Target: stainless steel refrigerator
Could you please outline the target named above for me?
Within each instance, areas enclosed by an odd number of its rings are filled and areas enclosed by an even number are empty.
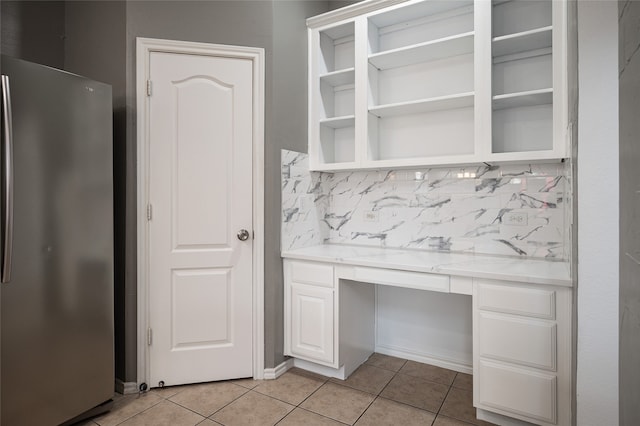
[[[2,82],[2,157],[0,242],[1,284],[1,372],[1,425],[58,425],[110,400],[114,390],[113,255],[112,103],[110,86],[59,70],[3,56],[0,63]]]

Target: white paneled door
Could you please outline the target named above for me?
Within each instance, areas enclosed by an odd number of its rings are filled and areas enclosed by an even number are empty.
[[[253,376],[252,226],[253,67],[250,60],[240,58],[159,52],[151,52],[149,58],[148,104],[149,108],[149,205],[148,213],[149,293],[149,360],[150,386],[171,385]]]

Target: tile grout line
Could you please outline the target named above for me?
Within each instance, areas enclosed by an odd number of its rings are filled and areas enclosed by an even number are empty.
[[[410,377],[414,377],[401,372],[402,368],[407,364],[408,360],[405,360],[402,366],[398,370],[394,372],[394,376],[392,378],[383,389],[378,396],[384,399],[387,399],[394,402],[404,405],[408,407],[415,408],[429,413],[434,414],[434,418],[430,426],[434,425],[439,413],[440,409],[450,390],[452,385],[450,385],[446,395],[443,399],[443,402],[436,413],[434,413],[428,410],[413,406],[414,405],[407,404],[403,402],[392,400],[394,399],[388,399],[381,395],[384,390],[398,374],[402,374]],[[456,376],[454,376],[454,381],[458,374],[456,371]],[[436,383],[437,382],[432,382],[428,380],[424,379],[425,380],[432,383]]]
[[[321,385],[306,397],[301,400],[298,404],[291,404],[291,403],[269,395],[263,394],[257,391],[255,392],[262,395],[284,403],[295,407],[288,413],[276,423],[276,425],[280,423],[293,412],[297,408],[323,417],[332,420],[337,421],[344,424],[344,423],[326,416],[314,412],[301,407],[303,403],[320,389],[329,382],[329,377],[323,380],[301,375],[301,376],[309,379],[314,380],[322,381]]]
[[[149,410],[154,407],[161,403],[164,399],[160,397],[159,401],[143,410],[136,413],[120,422],[116,423],[116,425],[114,426],[120,425],[138,415]],[[140,394],[137,395],[136,399],[140,398]],[[96,422],[94,422],[99,425],[101,424]]]
[[[315,390],[301,401],[296,407],[300,407],[300,408],[304,409],[304,408],[300,406],[313,395],[316,393],[324,386],[328,383],[329,383],[329,379],[327,379]],[[311,410],[306,410],[309,411]]]
[[[235,385],[246,391],[237,397],[232,400],[213,412],[212,414],[208,415],[204,415],[195,411],[194,410],[179,403],[168,399],[177,396],[180,392],[176,393],[168,398],[165,398],[165,400],[181,407],[205,418],[202,421],[209,419],[213,421],[210,417],[234,402],[247,394],[252,390],[244,387],[240,385]]]
[[[234,399],[215,411],[211,414],[205,418],[213,421],[217,423],[220,423],[210,418],[213,416],[235,402],[236,401],[254,391],[253,389],[250,389],[244,388],[248,390]],[[261,395],[263,395],[258,392],[255,392]]]
[[[441,404],[440,405],[436,414],[436,418],[434,420],[434,424],[435,422],[435,421],[440,414],[440,412],[450,392],[453,387],[453,383],[454,383],[456,378],[459,373],[457,371],[456,374],[451,384],[452,385],[449,385],[447,392],[444,397]]]
[[[340,423],[345,424],[345,423],[340,421],[313,411],[305,409],[306,408],[300,406],[313,395],[316,393],[323,387],[327,384],[327,383],[332,383],[328,377],[319,387],[300,402],[296,407],[301,409],[315,414],[331,420],[336,421]]]
[[[381,394],[384,390],[395,377],[403,366],[406,364],[406,359],[405,361],[398,371],[389,370],[384,368],[379,367],[369,364],[365,363],[361,365],[367,365],[371,367],[377,368],[381,370],[394,372],[391,378],[380,391],[376,394],[369,394],[374,396],[374,398],[363,411],[354,422],[353,424],[356,424],[379,397],[380,398],[387,399],[381,396]],[[332,382],[330,380],[326,381],[332,383],[351,389],[356,390],[363,392],[368,393],[359,389],[346,385],[340,383]]]

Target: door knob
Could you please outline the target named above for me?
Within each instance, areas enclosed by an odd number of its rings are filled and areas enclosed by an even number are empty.
[[[245,230],[247,229],[242,229],[237,233],[237,237],[240,241],[244,241],[248,240],[249,236],[249,231]]]

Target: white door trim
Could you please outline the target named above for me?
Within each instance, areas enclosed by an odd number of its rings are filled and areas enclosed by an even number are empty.
[[[149,318],[148,251],[148,234],[147,207],[149,191],[149,145],[147,81],[149,74],[149,58],[151,52],[162,52],[226,57],[252,60],[254,81],[253,115],[254,119],[253,132],[253,228],[254,232],[253,247],[253,378],[262,379],[264,375],[264,181],[264,108],[265,56],[264,49],[259,48],[144,38],[137,38],[136,44],[137,168],[137,313],[138,328],[137,349],[137,384],[148,383],[149,373],[149,352],[147,344],[147,334]]]

